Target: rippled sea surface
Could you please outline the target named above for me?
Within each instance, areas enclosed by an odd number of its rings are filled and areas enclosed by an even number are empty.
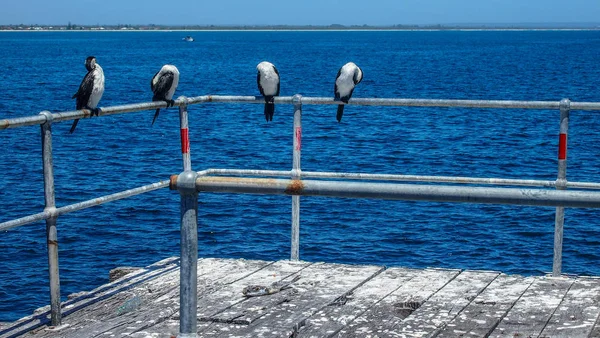
[[[100,107],[151,100],[150,79],[166,62],[178,66],[182,77],[176,95],[258,95],[255,66],[264,59],[275,63],[281,75],[281,95],[333,96],[333,83],[339,67],[352,60],[364,71],[364,79],[353,93],[355,97],[542,100],[600,101],[600,31],[539,31],[435,32],[194,32],[195,43],[181,41],[190,32],[68,32],[0,33],[0,119],[75,109],[72,97],[85,73],[84,60],[89,55],[96,56],[106,75],[106,89]],[[335,106],[305,106],[303,114],[302,168],[306,170],[555,180],[557,175],[558,111],[347,106],[342,124],[335,120]],[[301,258],[305,260],[396,266],[490,269],[530,276],[552,270],[554,208],[319,198],[301,198]],[[152,111],[81,120],[74,134],[69,135],[70,121],[53,124],[55,184],[58,207],[162,180],[182,171],[177,109],[162,110],[156,124],[151,128]],[[117,266],[143,266],[179,253],[179,195],[164,189],[59,217],[58,225],[61,295],[91,289],[108,281],[108,270]],[[278,104],[273,122],[265,123],[261,105],[205,104],[190,107],[191,150],[193,169],[222,168],[291,170],[293,107]],[[199,224],[200,256],[275,260],[289,258],[291,197],[202,193],[200,197]],[[41,222],[0,233],[0,321],[16,320],[49,302],[45,224]],[[42,211],[44,206],[39,126],[0,130],[0,222]],[[565,222],[563,271],[567,273],[600,275],[600,212],[590,209],[567,209]],[[600,182],[600,115],[596,112],[572,111],[570,122],[567,178],[572,181]]]

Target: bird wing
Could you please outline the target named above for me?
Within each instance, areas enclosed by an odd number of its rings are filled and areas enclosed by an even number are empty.
[[[260,81],[261,74],[259,70],[257,73],[257,84],[260,92],[262,96],[265,96],[264,89],[263,89],[261,84]]]
[[[260,70],[256,75],[256,84],[258,84],[258,90],[260,90],[260,95],[265,96],[265,91],[260,83]]]
[[[353,81],[355,85],[361,82],[362,78],[362,71],[358,71],[358,70],[354,72]],[[358,76],[361,75],[360,77]]]
[[[152,100],[166,100],[166,95],[173,83],[174,79],[174,75],[172,72],[168,72],[161,75],[156,83],[153,89],[154,96]]]
[[[275,96],[279,96],[280,92],[280,76],[278,71],[276,67],[274,65],[273,67],[274,71],[277,75],[278,79],[277,88],[275,95]]]
[[[150,83],[150,87],[153,92],[155,91],[154,81],[155,79],[158,75],[160,71],[159,71],[157,72],[156,72],[152,78]]]
[[[337,79],[340,77],[342,69],[341,67],[338,71],[336,78],[336,80],[334,84],[334,92],[335,100],[339,100],[340,98],[339,92],[338,90]]]
[[[78,110],[84,108],[88,103],[90,96],[92,92],[94,82],[93,77],[93,72],[91,71],[86,74],[81,83],[77,92],[73,96],[72,98],[76,98],[76,109]]]

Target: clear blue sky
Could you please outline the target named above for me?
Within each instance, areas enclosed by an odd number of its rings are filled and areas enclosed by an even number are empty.
[[[2,0],[2,10],[0,14],[0,24],[65,24],[69,22],[88,25],[101,24],[208,24],[220,25],[235,24],[275,24],[326,25],[334,23],[348,25],[355,24],[382,25],[405,24],[492,23],[587,23],[600,21],[600,0],[298,0],[294,1],[284,0]]]

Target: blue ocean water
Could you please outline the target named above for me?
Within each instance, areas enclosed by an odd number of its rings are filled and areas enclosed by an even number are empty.
[[[182,74],[176,95],[258,95],[255,65],[266,59],[276,64],[281,75],[281,95],[333,96],[333,82],[340,65],[352,60],[365,72],[354,97],[544,100],[600,101],[599,80],[600,31],[451,31],[377,32],[194,32],[195,43],[180,40],[189,32],[48,32],[0,34],[0,119],[31,115],[47,109],[55,112],[75,109],[72,97],[85,73],[84,60],[89,55],[96,56],[106,75],[106,91],[99,106],[150,101],[149,79],[165,63],[175,64]],[[302,166],[304,170],[539,179],[556,179],[559,111],[493,110],[487,109],[346,107],[343,123],[336,123],[334,106],[304,106]],[[495,270],[530,275],[552,270],[554,208],[317,198],[301,198],[301,258],[305,260],[417,267],[440,267]],[[177,109],[163,110],[156,124],[151,128],[152,111],[81,120],[73,136],[68,134],[71,122],[53,125],[56,202],[60,206],[163,180],[181,171]],[[58,224],[61,295],[91,289],[108,281],[108,270],[121,265],[143,266],[179,253],[179,194],[165,189],[59,217]],[[265,123],[261,105],[205,104],[190,107],[191,154],[194,169],[225,168],[291,170],[292,157],[292,106],[278,104],[273,122]],[[199,224],[200,256],[275,260],[289,258],[291,197],[202,193],[200,197]],[[10,321],[29,314],[36,308],[49,303],[45,226],[43,222],[0,233],[0,321]],[[39,126],[0,131],[0,222],[42,211],[44,205]],[[563,271],[567,273],[600,275],[600,233],[598,211],[587,209],[566,210]],[[595,112],[573,111],[570,119],[567,179],[574,181],[600,182],[600,116]]]

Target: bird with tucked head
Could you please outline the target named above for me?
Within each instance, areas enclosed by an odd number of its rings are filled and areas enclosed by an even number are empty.
[[[174,65],[164,65],[153,77],[151,81],[151,89],[153,93],[152,101],[167,101],[167,108],[174,105],[174,101],[172,98],[179,82],[179,71]],[[152,126],[159,115],[160,108],[157,108],[152,122]]]
[[[356,85],[362,81],[363,76],[363,72],[357,65],[352,62],[348,62],[339,69],[335,82],[334,92],[335,100],[347,103],[352,95]],[[336,118],[338,122],[341,122],[344,109],[344,104],[338,105]]]
[[[271,62],[263,61],[257,65],[257,83],[259,90],[265,101],[264,114],[267,121],[272,121],[275,109],[274,104],[274,97],[279,95],[280,91],[280,78],[278,70]]]

